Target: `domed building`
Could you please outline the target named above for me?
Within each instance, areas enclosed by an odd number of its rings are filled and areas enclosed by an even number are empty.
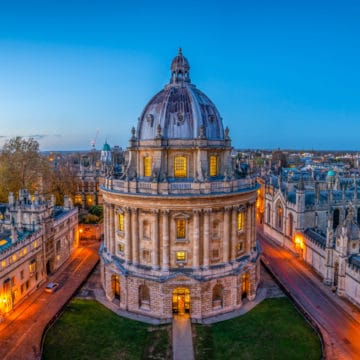
[[[124,310],[156,318],[163,322],[171,321],[174,313],[188,313],[193,321],[201,322],[205,318],[239,309],[244,301],[254,300],[259,282],[259,253],[255,233],[255,207],[257,189],[255,178],[238,171],[228,129],[224,129],[219,112],[211,100],[191,83],[189,63],[180,50],[172,62],[170,83],[152,98],[145,107],[138,121],[137,129],[133,128],[126,156],[125,169],[122,176],[117,178],[110,174],[105,178],[101,191],[103,196],[105,229],[104,242],[100,250],[102,282],[107,297]]]

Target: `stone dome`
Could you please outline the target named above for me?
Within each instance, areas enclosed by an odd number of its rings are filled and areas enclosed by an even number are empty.
[[[155,138],[160,135],[165,139],[192,139],[200,137],[204,137],[210,140],[224,140],[224,131],[221,117],[215,106],[209,98],[191,83],[189,74],[190,66],[188,61],[182,54],[181,48],[178,54],[171,63],[171,76],[170,83],[162,90],[153,97],[145,107],[139,120],[137,132],[137,136],[139,140],[150,140]]]

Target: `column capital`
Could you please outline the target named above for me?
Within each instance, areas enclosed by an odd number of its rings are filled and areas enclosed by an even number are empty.
[[[210,215],[212,211],[211,207],[210,209],[206,208],[208,209],[203,209],[204,214],[206,215]]]
[[[138,209],[139,208],[130,208],[130,211],[135,214],[136,213],[137,215]]]
[[[160,212],[160,210],[158,209],[152,209],[150,210],[151,214],[158,215]]]
[[[192,211],[194,215],[199,215],[200,214],[202,210],[200,209],[193,209]]]
[[[170,210],[166,209],[165,210],[163,209],[161,210],[160,211],[162,215],[167,215],[167,217],[170,213]]]
[[[233,207],[231,206],[227,206],[225,207],[224,208],[225,212],[227,212],[231,211]]]

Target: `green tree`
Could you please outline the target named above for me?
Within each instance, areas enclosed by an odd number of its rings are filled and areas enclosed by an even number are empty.
[[[0,155],[0,201],[7,202],[9,192],[17,193],[21,189],[27,189],[31,192],[38,191],[44,194],[49,193],[51,172],[48,161],[42,156],[39,150],[39,144],[35,139],[31,138],[26,139],[21,137],[14,137],[7,141],[4,145]]]

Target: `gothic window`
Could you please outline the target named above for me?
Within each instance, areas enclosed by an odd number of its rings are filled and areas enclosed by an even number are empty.
[[[212,304],[213,308],[221,308],[223,305],[223,286],[220,284],[216,284],[213,289],[212,300]]]
[[[182,240],[186,239],[186,220],[184,219],[177,219],[176,222],[176,239],[178,240]]]
[[[217,160],[217,156],[213,155],[211,155],[210,158],[210,167],[209,165],[210,170],[209,173],[210,177],[218,176],[217,175],[217,166],[218,168]]]
[[[148,156],[147,156],[143,158],[143,168],[144,176],[146,177],[150,177],[151,175],[151,158]]]
[[[288,234],[291,238],[293,235],[293,216],[290,212],[288,220]]]
[[[124,231],[124,214],[120,213],[119,215],[118,213],[118,230],[120,231]]]
[[[148,286],[144,285],[141,285],[139,288],[139,307],[141,308],[150,309],[150,292]]]
[[[185,177],[187,176],[186,156],[176,156],[174,160],[174,177],[180,177],[178,178]]]
[[[240,211],[239,213],[238,211],[237,222],[237,230],[240,231],[244,230],[244,225],[245,215],[244,211]]]
[[[267,206],[267,223],[270,224],[271,214],[271,207],[269,203]]]
[[[339,224],[340,218],[340,213],[339,209],[335,209],[333,213],[333,229],[335,230]]]
[[[281,205],[282,204],[278,204],[277,206],[276,213],[276,226],[281,230],[282,230],[283,224],[283,209]]]

